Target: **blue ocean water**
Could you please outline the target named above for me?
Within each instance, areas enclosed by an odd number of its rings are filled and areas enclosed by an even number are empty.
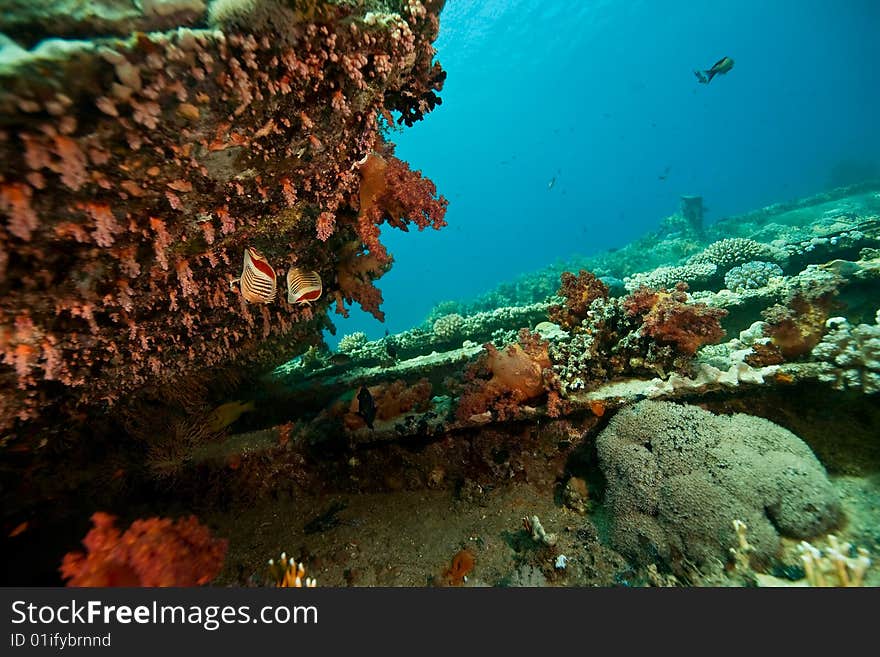
[[[875,72],[880,53],[880,3],[875,0],[742,0],[730,3],[678,0],[488,0],[483,2],[449,0],[441,18],[438,58],[448,72],[442,105],[417,125],[392,136],[398,155],[431,178],[450,202],[446,229],[413,234],[384,229],[382,238],[396,258],[393,270],[377,282],[384,295],[385,325],[353,307],[350,320],[333,317],[338,330],[331,346],[344,334],[361,330],[371,338],[413,327],[441,300],[469,299],[508,279],[576,254],[586,255],[624,244],[656,227],[661,219],[676,211],[680,194],[701,194],[709,208],[708,221],[816,192],[880,170],[880,91]],[[692,71],[707,68],[725,55],[736,60],[732,72],[700,85]]]

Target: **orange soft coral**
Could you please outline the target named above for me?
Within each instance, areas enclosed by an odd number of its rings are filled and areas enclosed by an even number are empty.
[[[710,307],[701,303],[689,303],[686,294],[687,286],[681,283],[672,291],[651,289],[643,286],[635,291],[623,301],[623,308],[630,317],[640,316],[642,322],[641,333],[662,345],[672,346],[679,355],[692,356],[701,345],[717,343],[725,333],[719,321],[728,314],[725,310]]]
[[[451,566],[444,569],[439,582],[439,586],[461,586],[467,579],[467,577],[474,568],[476,561],[474,554],[469,549],[462,549],[452,559]]]
[[[215,578],[222,567],[227,549],[227,540],[213,538],[207,528],[200,524],[194,516],[176,520],[155,517],[144,520],[137,520],[122,534],[115,526],[115,517],[98,511],[91,517],[94,525],[83,541],[86,552],[71,552],[64,556],[60,571],[68,586],[88,587],[137,586],[194,586],[206,584]]]
[[[527,331],[521,331],[519,341],[500,351],[488,342],[484,347],[483,357],[470,367],[466,375],[470,380],[465,392],[461,395],[457,409],[457,418],[462,421],[490,410],[495,412],[501,420],[512,416],[523,402],[536,398],[545,393],[545,371],[551,368],[547,342],[541,341]],[[488,380],[480,377],[480,373],[490,376]]]

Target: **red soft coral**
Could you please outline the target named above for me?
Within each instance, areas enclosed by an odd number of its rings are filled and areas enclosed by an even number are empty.
[[[719,321],[728,314],[725,310],[710,307],[701,303],[688,303],[685,284],[680,284],[672,291],[651,289],[643,286],[635,291],[623,301],[623,308],[630,317],[640,316],[642,322],[641,333],[662,345],[668,345],[674,348],[679,355],[692,356],[701,345],[717,343],[725,333]]]
[[[792,295],[785,305],[776,304],[762,312],[765,319],[764,334],[769,337],[783,358],[787,360],[794,360],[810,353],[821,340],[826,330],[825,323],[832,311],[838,308],[839,304],[835,298],[836,290],[826,291],[821,289],[817,291],[798,292]]]
[[[383,299],[381,291],[373,285],[373,280],[381,276],[389,266],[392,259],[382,260],[373,253],[363,253],[359,243],[353,242],[344,246],[340,251],[337,273],[337,289],[333,293],[336,300],[336,312],[347,318],[349,311],[345,308],[344,301],[359,303],[364,311],[370,313],[380,321],[384,321],[384,313],[379,309]]]
[[[359,213],[357,221],[357,233],[367,249],[381,261],[390,261],[386,248],[379,242],[380,226],[385,220],[393,227],[406,231],[410,223],[414,223],[420,231],[430,226],[438,230],[446,225],[444,218],[448,202],[443,196],[437,197],[436,187],[432,181],[422,176],[421,172],[411,170],[407,163],[394,157],[389,148],[387,154],[371,153],[360,167],[361,183],[359,191]]]
[[[207,528],[200,524],[194,516],[176,520],[155,517],[144,520],[137,520],[122,534],[115,526],[115,517],[98,511],[92,517],[94,528],[90,530],[83,541],[86,552],[71,552],[64,556],[60,571],[68,586],[89,587],[133,586],[194,586],[206,584],[215,578],[221,569],[227,549],[227,540],[213,538]]]

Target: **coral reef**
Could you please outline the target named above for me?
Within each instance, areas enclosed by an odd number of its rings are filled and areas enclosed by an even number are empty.
[[[467,581],[468,575],[473,571],[476,561],[475,557],[471,551],[467,549],[461,549],[453,558],[450,566],[444,569],[441,575],[439,584],[442,586],[460,586]]]
[[[460,314],[454,313],[442,316],[435,320],[432,327],[433,333],[442,340],[452,340],[460,336],[465,320]]]
[[[363,332],[356,332],[343,336],[340,340],[338,346],[338,351],[347,354],[349,354],[363,347],[368,341],[366,334]]]
[[[746,415],[718,416],[694,406],[677,405],[669,402],[643,401],[620,410],[596,440],[602,471],[608,480],[607,503],[614,519],[613,541],[627,555],[645,564],[661,560],[676,571],[686,559],[698,564],[726,559],[728,547],[736,541],[731,522],[737,518],[749,525],[754,560],[768,561],[779,549],[779,535],[801,538],[819,535],[838,525],[842,518],[841,506],[824,470],[807,445],[790,432],[766,420]]]
[[[825,324],[827,331],[821,342],[812,349],[812,358],[823,362],[822,372],[819,376],[820,380],[830,383],[836,390],[859,389],[868,394],[880,392],[880,311],[877,312],[874,324],[859,324],[854,327],[843,317],[831,317]]]
[[[267,578],[271,585],[281,588],[313,588],[317,586],[317,581],[313,578],[305,577],[305,568],[302,562],[297,563],[294,559],[288,558],[285,552],[282,552],[278,560],[270,559],[268,563],[268,574]]]
[[[362,242],[372,255],[382,263],[388,262],[390,257],[383,245],[379,242],[379,227],[386,220],[390,225],[405,231],[410,223],[415,224],[420,231],[428,227],[439,229],[446,225],[444,218],[448,202],[442,197],[436,198],[436,187],[429,179],[423,178],[420,172],[413,172],[406,163],[393,156],[393,145],[385,144],[381,154],[375,151],[369,154],[366,160],[360,167],[359,209],[357,231]]]
[[[622,307],[629,317],[640,317],[642,325],[640,331],[643,336],[647,336],[661,345],[673,347],[677,354],[692,357],[700,346],[717,342],[723,337],[724,333],[719,320],[727,315],[726,311],[699,304],[688,304],[686,284],[680,284],[673,291],[661,290],[657,291],[647,288],[640,288],[623,300]]]
[[[828,535],[828,546],[824,551],[803,540],[799,545],[806,578],[809,584],[814,587],[825,587],[829,586],[844,587],[858,587],[863,585],[866,572],[871,564],[869,553],[865,548],[855,549],[849,542],[840,542],[835,535]],[[850,556],[854,551],[856,556]]]
[[[572,328],[571,338],[554,341],[551,347],[551,356],[563,390],[571,392],[626,374],[648,373],[663,376],[673,371],[687,371],[698,346],[718,341],[724,334],[719,321],[727,312],[689,301],[684,284],[671,291],[640,288],[627,297],[614,299],[598,298],[594,299],[581,324]]]
[[[209,530],[192,517],[185,519],[152,518],[135,521],[124,533],[115,527],[115,517],[98,511],[92,517],[93,527],[83,540],[86,552],[72,552],[65,555],[60,570],[68,586],[87,587],[130,586],[164,587],[173,586],[195,586],[207,584],[220,572],[227,549],[227,541],[212,538]]]
[[[300,267],[317,272],[342,313],[344,301],[357,301],[380,318],[381,295],[371,282],[386,271],[391,257],[378,242],[378,223],[442,227],[446,200],[436,197],[433,184],[393,156],[393,147],[381,141],[378,117],[398,111],[408,124],[432,109],[444,77],[433,57],[441,2],[289,2],[278,0],[210,3],[195,0],[164,2],[133,3],[121,13],[103,3],[87,9],[80,3],[41,3],[16,14],[23,25],[8,28],[20,47],[0,70],[0,264],[0,340],[2,392],[0,426],[5,430],[61,405],[66,415],[115,402],[130,392],[170,383],[205,369],[230,364],[256,369],[277,365],[319,340],[327,301],[309,307],[292,307],[284,301],[252,307],[230,288],[246,246],[258,248],[276,268]],[[385,164],[376,193],[362,203],[370,159],[382,158]],[[58,42],[48,36],[88,37],[105,39]]]
[[[837,300],[838,290],[843,280],[834,273],[816,268],[808,268],[806,276],[799,276],[789,288],[785,300],[766,309],[761,313],[765,321],[764,331],[786,360],[794,360],[806,355],[821,341],[826,329],[825,323],[831,312],[840,306]]]

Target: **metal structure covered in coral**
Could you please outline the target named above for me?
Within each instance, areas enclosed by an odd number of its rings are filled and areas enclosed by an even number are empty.
[[[377,239],[377,223],[442,227],[446,200],[435,198],[435,186],[395,157],[380,136],[380,121],[395,112],[408,124],[433,108],[445,74],[433,60],[441,1],[296,2],[272,1],[188,3],[178,16],[137,15],[103,20],[98,14],[55,21],[65,36],[100,35],[87,40],[69,39],[62,47],[28,36],[0,70],[0,428],[5,432],[56,407],[67,417],[98,404],[111,404],[142,387],[170,384],[193,372],[243,362],[251,369],[275,365],[306,349],[326,324],[326,304],[309,307],[284,303],[250,306],[230,287],[244,248],[251,245],[280,267],[296,266],[317,272],[341,313],[345,302],[358,302],[378,316],[381,295],[371,282],[388,268],[389,258]],[[368,209],[358,207],[362,177],[357,163],[379,150],[387,164]]]

